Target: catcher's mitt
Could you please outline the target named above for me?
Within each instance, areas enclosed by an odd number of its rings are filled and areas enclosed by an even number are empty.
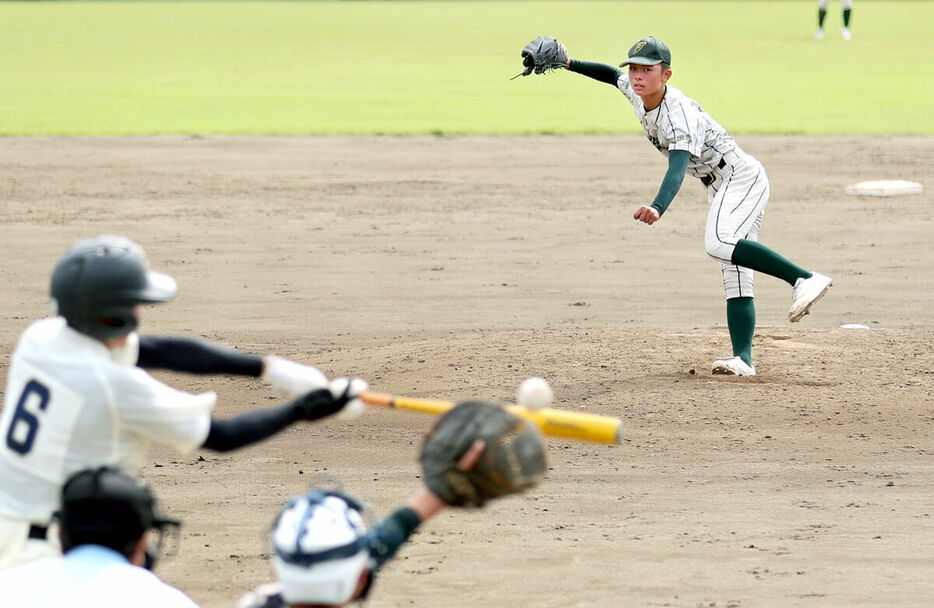
[[[530,75],[534,70],[534,74],[541,74],[553,69],[566,69],[568,60],[568,54],[565,46],[554,38],[546,36],[539,36],[525,46],[521,53],[525,70],[513,78]]]
[[[426,486],[448,505],[480,507],[488,500],[505,495],[520,492],[534,485],[544,476],[546,465],[543,443],[538,429],[498,406],[480,401],[468,401],[460,403],[443,415],[425,439],[420,456]],[[484,440],[486,447],[475,467],[466,471],[458,468],[458,462],[477,439]]]

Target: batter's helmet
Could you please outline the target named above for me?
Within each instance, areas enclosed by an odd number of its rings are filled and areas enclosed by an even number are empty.
[[[117,338],[129,334],[138,326],[138,320],[133,308],[138,304],[167,302],[173,299],[177,291],[176,281],[168,275],[150,270],[145,252],[139,245],[124,237],[107,235],[81,241],[71,247],[58,261],[52,275],[50,291],[54,310],[66,319],[68,325],[80,332],[99,339]]]
[[[314,490],[307,495],[294,498],[283,508],[273,526],[272,541],[275,552],[273,563],[278,579],[282,586],[282,597],[288,604],[307,604],[329,606],[342,605],[354,599],[361,576],[369,570],[370,544],[365,521],[366,506],[361,502],[343,493]]]
[[[110,467],[82,470],[70,477],[63,486],[61,497],[61,508],[56,514],[61,526],[62,545],[65,552],[78,545],[91,544],[109,547],[129,557],[144,532],[153,529],[177,528],[179,521],[157,515],[154,496],[146,485]],[[154,552],[150,557],[154,561]]]

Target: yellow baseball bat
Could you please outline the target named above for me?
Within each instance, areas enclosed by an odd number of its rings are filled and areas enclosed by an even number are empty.
[[[548,408],[533,410],[517,405],[506,405],[505,408],[514,415],[536,425],[546,435],[601,443],[614,444],[620,442],[621,428],[621,420],[606,416],[571,412]],[[365,392],[361,396],[361,400],[368,405],[376,407],[385,407],[425,413],[435,415],[441,415],[454,407],[455,403],[448,401],[405,397],[379,393]]]

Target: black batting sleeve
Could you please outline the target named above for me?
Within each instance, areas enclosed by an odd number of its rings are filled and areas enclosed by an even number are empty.
[[[209,433],[207,438],[201,447],[210,450],[218,452],[225,452],[241,448],[269,438],[297,421],[306,419],[301,405],[296,401],[282,406],[274,407],[259,411],[245,413],[228,419],[220,420],[212,418]]]
[[[139,355],[137,366],[146,369],[160,369],[197,374],[227,374],[260,377],[263,367],[263,359],[259,356],[239,351],[200,339],[188,337],[169,337],[139,336]]]
[[[212,418],[207,438],[201,447],[214,451],[223,452],[234,450],[263,440],[279,432],[295,422],[302,420],[310,421],[327,417],[337,413],[352,399],[347,392],[339,396],[335,397],[328,388],[321,388],[307,393],[288,404],[242,414],[228,419],[220,420]]]
[[[569,71],[576,72],[602,82],[616,86],[619,78],[624,73],[619,69],[610,65],[597,62],[593,62],[570,59]]]

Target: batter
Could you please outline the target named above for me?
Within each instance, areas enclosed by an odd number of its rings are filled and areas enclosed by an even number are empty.
[[[127,238],[107,235],[78,242],[61,257],[53,272],[50,291],[58,316],[38,320],[24,331],[10,361],[0,427],[0,569],[59,552],[57,537],[48,531],[64,480],[79,470],[108,465],[134,476],[144,464],[151,443],[167,444],[184,453],[200,448],[224,453],[259,442],[298,422],[365,408],[357,397],[367,386],[361,379],[338,378],[330,381],[316,368],[277,357],[253,355],[194,338],[137,335],[141,305],[172,301],[178,288],[173,277],[151,270],[143,249]],[[149,375],[148,368],[200,374],[227,374],[258,377],[295,400],[285,404],[254,410],[223,420],[211,415],[218,395],[213,392],[195,394],[175,389]]]

